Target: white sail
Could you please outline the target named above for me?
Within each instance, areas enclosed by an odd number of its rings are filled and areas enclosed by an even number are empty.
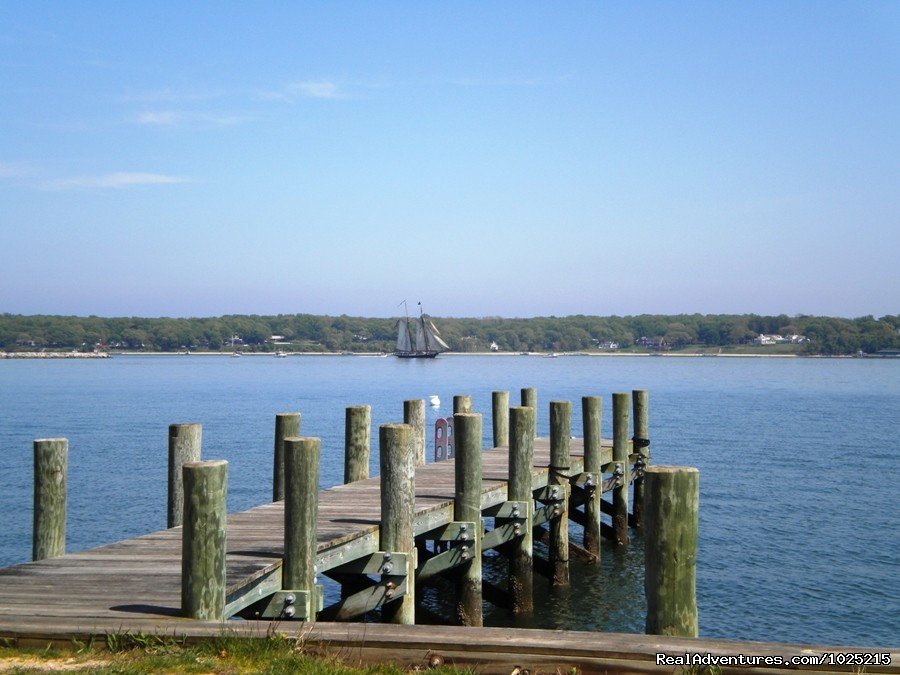
[[[446,351],[450,349],[448,345],[443,341],[438,330],[429,318],[425,330],[428,335],[428,343],[430,348],[434,351]]]
[[[410,333],[407,321],[400,319],[397,323],[398,332],[396,350],[400,352],[408,352],[412,350],[412,347],[410,339]]]

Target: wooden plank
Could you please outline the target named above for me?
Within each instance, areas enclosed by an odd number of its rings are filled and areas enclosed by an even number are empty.
[[[438,662],[459,666],[476,666],[481,673],[509,673],[516,667],[533,671],[568,672],[575,668],[585,672],[622,672],[671,673],[676,667],[656,664],[656,654],[681,655],[686,653],[730,657],[741,654],[773,658],[808,657],[823,653],[848,654],[873,651],[890,655],[890,664],[867,666],[867,673],[900,673],[900,650],[844,646],[786,644],[572,631],[441,626],[331,623],[319,622],[314,627],[279,624],[278,633],[291,637],[302,637],[306,653],[343,658],[352,653],[354,662],[364,664],[391,662],[399,665],[427,667]],[[21,646],[70,646],[73,637],[85,642],[95,636],[101,644],[106,633],[121,632],[121,625],[114,620],[75,623],[51,617],[36,617],[29,612],[9,616],[23,631],[14,635],[0,635]],[[156,618],[143,618],[132,623],[134,631],[174,636],[191,642],[218,637],[222,631],[222,623],[172,619],[162,623]],[[726,668],[722,672],[774,675],[801,672],[856,672],[853,666],[817,668],[758,665],[754,667]],[[265,639],[269,621],[242,621],[228,624],[229,635]]]
[[[232,617],[245,608],[280,590],[282,586],[282,571],[280,567],[270,571],[267,575],[258,577],[254,582],[228,594],[226,598],[225,614],[226,618]]]
[[[471,559],[468,550],[464,551],[462,546],[452,546],[448,551],[436,555],[421,563],[415,574],[416,580],[423,582],[437,575],[455,567],[461,566]]]
[[[344,620],[351,619],[383,606],[389,602],[400,601],[407,593],[408,586],[407,577],[383,576],[381,581],[342,600],[324,609],[319,616],[327,620]],[[404,625],[398,623],[390,625]]]

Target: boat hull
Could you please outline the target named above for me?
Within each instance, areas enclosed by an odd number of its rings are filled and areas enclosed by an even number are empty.
[[[395,351],[393,354],[399,358],[434,358],[441,352],[433,351]]]

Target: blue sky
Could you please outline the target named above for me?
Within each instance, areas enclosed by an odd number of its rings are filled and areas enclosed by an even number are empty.
[[[0,312],[156,316],[309,313],[391,316],[404,298],[438,316],[700,313],[879,315],[900,312],[900,2],[574,2],[560,3],[12,2],[0,3]]]

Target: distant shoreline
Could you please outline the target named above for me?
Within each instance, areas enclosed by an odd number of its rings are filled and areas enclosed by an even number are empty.
[[[500,352],[480,351],[478,352],[446,352],[440,357],[511,357],[524,356],[538,358],[608,357],[619,358],[635,357],[640,358],[652,357],[673,358],[722,358],[817,359],[842,359],[861,358],[853,355],[819,355],[747,353],[722,353],[718,354],[694,352],[654,352],[650,353],[608,352],[557,352],[553,354],[542,352]],[[173,352],[121,351],[107,352],[0,352],[0,359],[21,360],[25,359],[44,360],[73,359],[106,359],[118,356],[169,357],[182,356],[219,357],[236,357],[232,352],[209,351]],[[393,356],[391,354],[364,352],[305,351],[303,352],[286,352],[285,357],[323,356],[344,357],[383,358]],[[239,357],[277,357],[274,352],[242,352]],[[862,358],[877,358],[874,354]]]

